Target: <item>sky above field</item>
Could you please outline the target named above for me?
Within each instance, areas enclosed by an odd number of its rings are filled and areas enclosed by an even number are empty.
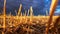
[[[22,4],[23,8],[22,6],[22,11],[23,13],[26,9],[26,12],[30,7],[31,5],[33,8],[34,15],[46,15],[46,10],[47,10],[49,14],[49,9],[51,4],[51,0],[7,0],[6,7],[6,13],[9,14],[10,12],[15,15],[15,9],[17,11],[19,7],[20,4]],[[55,15],[59,15],[60,13],[60,0],[59,1],[57,7],[55,11]],[[2,12],[3,6],[3,4],[4,0],[0,0],[0,12]]]

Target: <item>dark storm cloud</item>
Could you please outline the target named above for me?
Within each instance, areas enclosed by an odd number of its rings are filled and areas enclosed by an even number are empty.
[[[51,0],[7,0],[6,9],[7,9],[7,13],[8,13],[11,11],[14,15],[14,11],[17,10],[18,10],[20,4],[24,5],[23,6],[23,11],[21,12],[24,12],[24,8],[26,10],[30,8],[30,6],[32,6],[34,11],[35,16],[36,15],[40,14],[45,15],[46,10],[50,11],[49,10],[51,2]],[[3,0],[0,0],[0,10],[3,6]],[[58,5],[60,5],[60,2],[58,2]],[[60,1],[60,0],[59,0],[59,1]]]
[[[60,0],[58,1],[58,5],[60,5]]]

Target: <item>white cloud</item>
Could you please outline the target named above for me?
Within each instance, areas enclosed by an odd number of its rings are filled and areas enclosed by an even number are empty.
[[[60,13],[60,5],[58,6],[57,7],[55,13]]]
[[[60,9],[58,9],[54,12],[56,13],[60,13]]]

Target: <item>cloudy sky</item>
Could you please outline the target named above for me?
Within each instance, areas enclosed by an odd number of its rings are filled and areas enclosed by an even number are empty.
[[[51,4],[51,0],[7,0],[6,7],[6,13],[9,14],[10,12],[15,15],[15,9],[17,12],[18,9],[20,4],[24,5],[23,6],[22,11],[23,13],[26,9],[26,12],[30,7],[31,5],[33,8],[34,15],[46,15],[46,9],[49,13],[49,9]],[[57,7],[55,11],[55,15],[56,15],[60,14],[60,0],[59,1]],[[3,4],[4,0],[0,0],[0,12],[2,12],[3,6]]]

